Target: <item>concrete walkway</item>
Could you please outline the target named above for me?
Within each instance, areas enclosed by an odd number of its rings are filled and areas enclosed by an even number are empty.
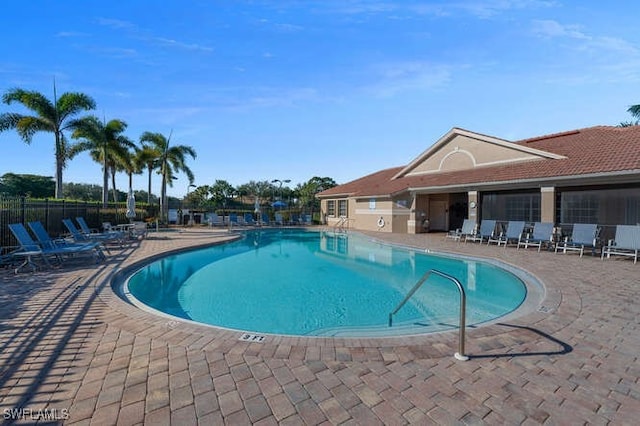
[[[338,339],[268,336],[261,344],[238,341],[240,334],[153,316],[126,303],[112,291],[110,280],[115,273],[147,257],[183,247],[210,244],[230,237],[225,231],[197,230],[157,233],[127,248],[114,250],[106,264],[77,263],[50,271],[15,275],[10,271],[0,271],[0,414],[4,422],[26,423],[60,421],[66,424],[204,424],[361,424],[365,425],[386,424],[638,424],[640,417],[640,302],[640,267],[627,259],[602,260],[588,256],[568,255],[446,242],[441,235],[374,235],[387,241],[435,250],[488,257],[526,269],[546,286],[543,300],[523,316],[467,331],[467,362],[456,361],[457,332],[414,337],[366,339]]]

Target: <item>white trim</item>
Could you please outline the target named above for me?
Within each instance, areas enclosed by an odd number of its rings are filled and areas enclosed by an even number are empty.
[[[541,192],[546,193],[554,193],[556,189],[555,185],[550,187],[541,187],[540,190]]]
[[[455,149],[444,156],[440,162],[439,166],[438,171],[441,171],[443,165],[448,158],[453,155],[459,153],[467,155],[471,160],[474,168],[478,165],[475,158],[472,153],[466,150],[460,149],[456,146]]]
[[[540,178],[525,179],[507,180],[503,181],[475,182],[457,184],[441,186],[425,187],[410,187],[406,189],[421,194],[425,191],[437,189],[438,190],[444,190],[468,188],[470,186],[476,187],[497,186],[513,184],[535,184],[539,184],[545,182],[553,181],[558,186],[562,186],[558,183],[574,180],[579,180],[610,177],[623,177],[636,175],[640,175],[640,168],[634,170],[618,171],[576,175],[556,176]]]
[[[457,136],[465,136],[483,142],[503,147],[511,150],[518,151],[544,158],[555,159],[562,159],[567,157],[561,155],[528,147],[521,144],[517,144],[503,139],[480,134],[466,130],[454,127],[437,141],[430,147],[413,160],[405,167],[392,177],[391,180],[405,176],[427,158],[439,150],[443,146]],[[485,164],[499,164],[497,163],[482,163]]]
[[[532,161],[536,161],[541,160],[541,158],[521,157],[512,159],[495,161],[483,163],[474,163],[474,168],[493,166],[505,164],[518,163],[522,163]],[[437,170],[431,170],[416,172],[408,173],[403,177],[410,177],[429,174],[434,174],[443,172],[440,168]],[[444,172],[452,172],[463,170],[471,170],[469,169],[454,169],[452,170],[444,170]]]

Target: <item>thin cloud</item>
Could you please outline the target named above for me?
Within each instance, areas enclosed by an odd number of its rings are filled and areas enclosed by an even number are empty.
[[[554,20],[534,20],[532,23],[532,30],[533,34],[539,37],[546,38],[564,37],[583,40],[588,40],[592,38],[588,36],[581,30],[580,26],[574,24],[564,25]]]
[[[203,44],[195,43],[189,43],[171,38],[152,35],[149,31],[142,29],[132,22],[115,19],[103,18],[98,18],[98,24],[120,31],[124,31],[129,37],[149,43],[165,47],[175,48],[184,50],[210,52],[214,49],[211,47]]]
[[[55,36],[61,38],[71,38],[88,37],[91,35],[90,34],[82,32],[66,31],[63,31],[56,33]]]
[[[179,48],[187,50],[199,51],[210,52],[214,50],[212,47],[206,46],[194,43],[186,43],[178,41],[173,39],[169,39],[160,37],[157,37],[150,39],[155,41],[160,45]]]
[[[573,24],[562,24],[554,20],[536,20],[532,22],[532,33],[536,36],[547,39],[559,38],[572,39],[580,42],[576,47],[583,50],[590,50],[614,52],[618,52],[630,54],[637,54],[640,52],[636,46],[629,42],[621,38],[606,36],[596,36],[586,33],[581,26]]]
[[[378,82],[366,88],[366,91],[378,97],[391,97],[397,94],[409,91],[421,91],[432,90],[444,87],[450,83],[451,79],[451,70],[448,66],[419,62],[404,62],[400,63],[387,64],[376,67],[376,71]]]

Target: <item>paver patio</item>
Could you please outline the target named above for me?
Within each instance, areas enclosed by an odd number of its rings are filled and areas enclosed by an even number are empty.
[[[129,305],[113,292],[110,281],[114,274],[145,258],[183,247],[210,244],[230,237],[226,232],[192,228],[184,232],[155,233],[138,244],[113,252],[106,264],[75,264],[51,271],[15,275],[10,271],[0,271],[0,409],[4,422],[30,423],[60,420],[67,424],[261,424],[617,424],[637,424],[640,418],[640,303],[640,267],[627,259],[605,260],[588,256],[566,255],[447,241],[439,234],[408,235],[376,234],[376,238],[412,246],[492,258],[526,269],[544,284],[546,291],[542,302],[523,316],[467,331],[467,362],[456,361],[452,355],[457,349],[457,332],[397,338],[344,339],[268,336],[262,344],[239,341],[239,333],[158,317]]]

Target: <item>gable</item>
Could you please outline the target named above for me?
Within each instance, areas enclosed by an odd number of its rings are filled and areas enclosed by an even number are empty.
[[[559,155],[516,144],[505,140],[467,131],[462,129],[454,128],[397,174],[394,178],[405,177],[434,173],[473,169],[479,167],[491,166],[553,158],[558,159],[565,157]]]

